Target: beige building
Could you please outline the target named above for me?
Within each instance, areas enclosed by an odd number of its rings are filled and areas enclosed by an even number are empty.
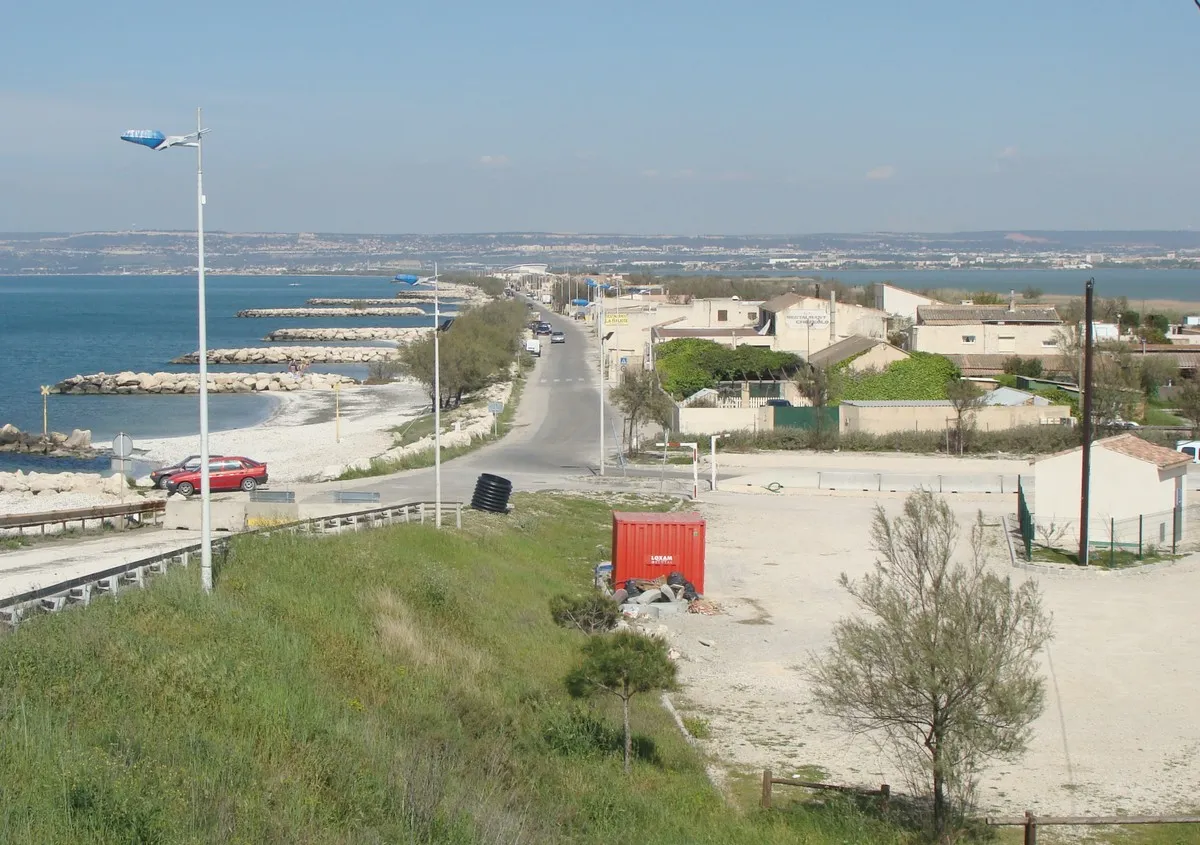
[[[759,334],[772,340],[772,347],[775,351],[790,352],[806,358],[840,340],[854,336],[885,338],[887,331],[887,315],[881,311],[857,305],[840,303],[831,292],[829,300],[792,293],[787,293],[762,303],[757,329]]]
[[[1109,542],[1113,522],[1140,521],[1139,529],[1145,544],[1159,546],[1169,544],[1176,525],[1172,511],[1186,508],[1188,456],[1173,450],[1151,444],[1129,432],[1093,442],[1091,452],[1089,497],[1089,538],[1095,542]],[[1062,526],[1078,545],[1080,516],[1082,448],[1076,448],[1033,461],[1034,491],[1032,510],[1036,524],[1043,530],[1052,525]],[[1179,519],[1176,540],[1182,539],[1183,519]],[[1063,546],[1071,547],[1070,537],[1063,537]]]
[[[885,283],[874,283],[875,308],[882,311],[890,317],[898,317],[916,322],[917,307],[942,303],[937,300]]]
[[[843,434],[860,432],[877,435],[908,431],[946,431],[955,428],[957,416],[952,404],[947,400],[878,401],[846,400],[840,404],[840,429]],[[1071,416],[1069,406],[1049,406],[1021,405],[1017,406],[985,406],[974,411],[974,426],[978,431],[995,431],[1042,424],[1070,425]]]
[[[1013,305],[928,305],[918,307],[916,324],[910,329],[909,349],[916,351],[948,355],[998,355],[1029,357],[1058,357],[1058,335],[1062,322],[1053,306]]]
[[[833,367],[849,360],[846,368],[853,372],[862,372],[869,369],[882,370],[891,364],[910,357],[909,353],[890,344],[886,340],[871,337],[855,336],[844,339],[813,353],[809,359],[809,363],[816,367]]]

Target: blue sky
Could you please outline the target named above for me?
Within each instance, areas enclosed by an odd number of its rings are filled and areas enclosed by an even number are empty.
[[[565,2],[261,2],[147,3],[64,0],[8,4],[0,16],[0,231],[188,228],[194,216],[192,159],[181,149],[156,154],[118,141],[128,127],[187,131],[200,104],[213,131],[205,150],[209,226],[238,231],[443,232],[531,230],[690,234],[892,230],[1182,228],[1200,227],[1200,13],[1190,0],[1014,0],[990,4],[951,0],[744,0]]]

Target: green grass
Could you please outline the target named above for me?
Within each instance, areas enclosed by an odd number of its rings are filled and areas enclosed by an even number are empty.
[[[1144,551],[1142,559],[1138,559],[1136,550],[1118,547],[1111,550],[1106,546],[1093,545],[1088,554],[1088,562],[1091,567],[1114,569],[1128,568],[1158,562],[1177,559],[1178,555],[1172,555],[1149,545]],[[1035,545],[1032,554],[1033,562],[1039,562],[1078,565],[1079,557],[1078,553],[1044,546]]]
[[[98,601],[89,607],[30,619],[0,644],[0,842],[56,843],[612,843],[636,835],[639,843],[903,843],[909,837],[852,804],[816,804],[772,812],[727,805],[705,777],[704,765],[651,694],[636,698],[633,717],[639,754],[631,777],[621,773],[618,711],[609,701],[590,706],[569,700],[562,683],[584,637],[553,625],[546,605],[551,595],[585,590],[609,533],[609,502],[546,494],[517,496],[510,516],[466,513],[462,533],[413,524],[326,539],[282,535],[236,538],[230,558],[220,563],[214,595],[200,594],[196,567],[172,570],[145,589]]]
[[[1179,417],[1162,408],[1147,405],[1145,416],[1142,422],[1146,425],[1161,426],[1175,426],[1186,425],[1187,423]]]
[[[385,475],[401,471],[433,467],[435,460],[433,447],[397,458],[372,458],[366,469],[348,468],[336,480],[348,480]],[[442,447],[441,456],[443,462],[468,454],[487,444],[505,436],[511,429],[526,379],[522,376],[514,380],[512,392],[503,412],[498,416],[495,436],[491,433],[474,439],[468,444],[456,447]],[[415,418],[409,425],[393,427],[392,431],[396,438],[393,445],[397,447],[409,445],[434,432],[433,414]],[[453,412],[443,415],[443,425],[454,420]]]

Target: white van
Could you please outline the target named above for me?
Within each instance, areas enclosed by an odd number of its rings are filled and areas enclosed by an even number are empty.
[[[1188,455],[1191,459],[1192,463],[1200,463],[1200,441],[1190,440],[1182,440],[1176,442],[1176,450]]]
[[[525,351],[535,357],[540,357],[541,353],[541,340],[538,338],[528,338],[524,341]]]

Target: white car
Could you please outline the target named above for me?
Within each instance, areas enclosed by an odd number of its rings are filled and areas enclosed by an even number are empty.
[[[1192,463],[1200,463],[1200,441],[1192,440],[1182,440],[1176,442],[1176,450],[1188,455],[1191,459]]]

